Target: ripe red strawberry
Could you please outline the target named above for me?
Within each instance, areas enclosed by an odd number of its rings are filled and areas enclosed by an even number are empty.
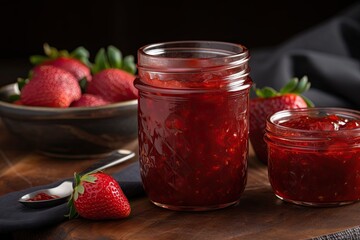
[[[122,59],[120,51],[116,48],[112,46],[109,46],[106,54],[104,49],[100,49],[95,58],[95,63],[92,69],[94,74],[91,82],[89,82],[86,91],[88,93],[96,95],[99,95],[109,102],[117,102],[129,100],[137,98],[138,93],[136,88],[134,87],[133,82],[136,79],[134,74],[136,70],[135,65],[133,62],[133,56],[128,56]]]
[[[89,93],[102,96],[106,100],[110,102],[119,102],[138,98],[137,97],[137,93],[136,89],[133,84],[135,76],[120,69],[110,68],[111,69],[106,69],[94,75],[92,81],[88,84],[86,92]]]
[[[95,220],[112,219],[118,219],[127,217],[130,215],[131,209],[129,202],[117,181],[113,177],[101,172],[94,172],[96,173],[91,173],[81,176],[75,173],[75,187],[71,199],[69,200],[70,212],[68,216],[71,218],[75,217],[77,214],[84,218]]]
[[[300,94],[310,89],[310,83],[305,75],[300,81],[295,77],[278,92],[272,88],[268,87],[264,87],[263,89],[254,89],[257,97],[250,100],[250,128],[249,137],[255,153],[258,159],[267,164],[267,146],[263,138],[264,136],[266,125],[266,120],[268,116],[280,110],[312,107],[314,103]]]
[[[68,51],[64,50],[59,51],[55,48],[51,47],[47,44],[44,44],[44,51],[46,56],[35,55],[30,57],[30,62],[38,66],[49,65],[57,67],[65,70],[69,72],[75,76],[79,81],[85,78],[88,82],[92,78],[90,69],[89,55],[88,51],[82,47],[77,48],[73,52],[69,53]]]
[[[62,69],[51,66],[40,66],[33,74],[33,75],[29,82],[21,89],[20,100],[23,105],[34,106],[54,107],[58,107],[62,108],[69,107],[72,102],[79,99],[81,96],[81,90],[78,82],[76,78],[70,73]]]
[[[92,79],[90,68],[80,61],[76,59],[68,57],[60,57],[53,60],[49,60],[42,63],[38,66],[47,65],[51,65],[65,70],[69,72],[75,76],[77,80],[81,80],[81,79],[85,78],[89,81],[91,81],[91,77]]]
[[[96,106],[100,106],[109,104],[111,103],[105,100],[100,96],[91,94],[84,93],[79,100],[73,102],[70,107],[85,107]]]

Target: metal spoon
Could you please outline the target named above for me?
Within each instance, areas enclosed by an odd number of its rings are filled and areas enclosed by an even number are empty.
[[[57,186],[53,188],[46,189],[42,189],[23,195],[18,201],[27,207],[34,208],[41,208],[55,206],[60,204],[66,202],[72,193],[73,189],[73,181],[65,181]],[[92,165],[88,168],[80,173],[80,175],[94,171],[99,171],[113,166],[123,162],[130,159],[135,156],[134,152],[127,150],[123,149],[116,151],[108,157],[99,161]],[[38,193],[43,193],[52,196],[57,196],[51,199],[45,200],[32,200]]]

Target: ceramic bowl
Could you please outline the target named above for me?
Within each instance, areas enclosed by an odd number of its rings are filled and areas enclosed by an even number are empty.
[[[93,158],[102,157],[110,154],[115,150],[122,148],[125,144],[137,139],[137,100],[134,100],[96,107],[78,107],[59,109],[60,108],[37,107],[18,105],[6,102],[9,96],[19,92],[16,84],[9,84],[0,88],[0,114],[3,123],[10,132],[12,134],[28,144],[36,150],[48,156],[64,158]]]

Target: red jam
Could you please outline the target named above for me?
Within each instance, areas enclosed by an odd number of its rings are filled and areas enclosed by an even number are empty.
[[[302,205],[323,206],[341,205],[360,200],[360,113],[355,111],[332,108],[328,109],[324,108],[314,114],[318,110],[281,111],[289,113],[289,115],[278,113],[269,118],[265,138],[268,145],[268,158],[269,162],[268,169],[270,182],[275,193],[281,199]]]
[[[287,127],[301,130],[324,131],[337,131],[341,130],[350,129],[360,128],[360,120],[349,119],[333,114],[331,115],[327,115],[322,117],[316,116],[317,117],[311,116],[301,116],[290,119],[288,121],[280,123],[279,125]]]
[[[141,68],[141,54],[140,57],[140,79],[136,80],[135,85],[139,90],[139,106],[138,111],[139,119],[139,149],[141,174],[144,187],[151,201],[159,206],[175,210],[207,210],[225,207],[237,203],[245,187],[247,178],[248,134],[248,106],[250,79],[247,75],[241,79],[244,87],[235,89],[229,88],[226,77],[233,74],[223,70],[214,73],[208,72],[205,66],[201,71],[194,66],[202,64],[202,59],[192,58],[190,68],[195,67],[192,74],[175,74],[173,68],[171,74],[165,74],[166,69],[157,69],[157,75],[153,76]]]
[[[33,197],[28,199],[27,201],[41,201],[54,199],[59,198],[59,196],[46,194],[46,193],[41,192],[37,194]]]

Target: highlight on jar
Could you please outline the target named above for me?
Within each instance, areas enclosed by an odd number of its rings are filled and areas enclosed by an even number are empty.
[[[248,116],[249,92],[252,82],[249,76],[250,70],[248,66],[249,52],[244,46],[231,43],[207,41],[183,41],[152,44],[140,48],[138,52],[138,68],[139,76],[135,81],[135,86],[139,91],[138,112],[139,154],[140,170],[144,188],[151,202],[158,206],[172,210],[191,211],[201,211],[218,209],[234,205],[239,202],[247,181],[248,139]]]
[[[322,207],[346,205],[360,200],[360,111],[343,108],[307,108],[305,109],[285,110],[277,112],[267,118],[266,132],[264,138],[268,147],[268,169],[269,181],[276,196],[285,201],[300,205]]]

